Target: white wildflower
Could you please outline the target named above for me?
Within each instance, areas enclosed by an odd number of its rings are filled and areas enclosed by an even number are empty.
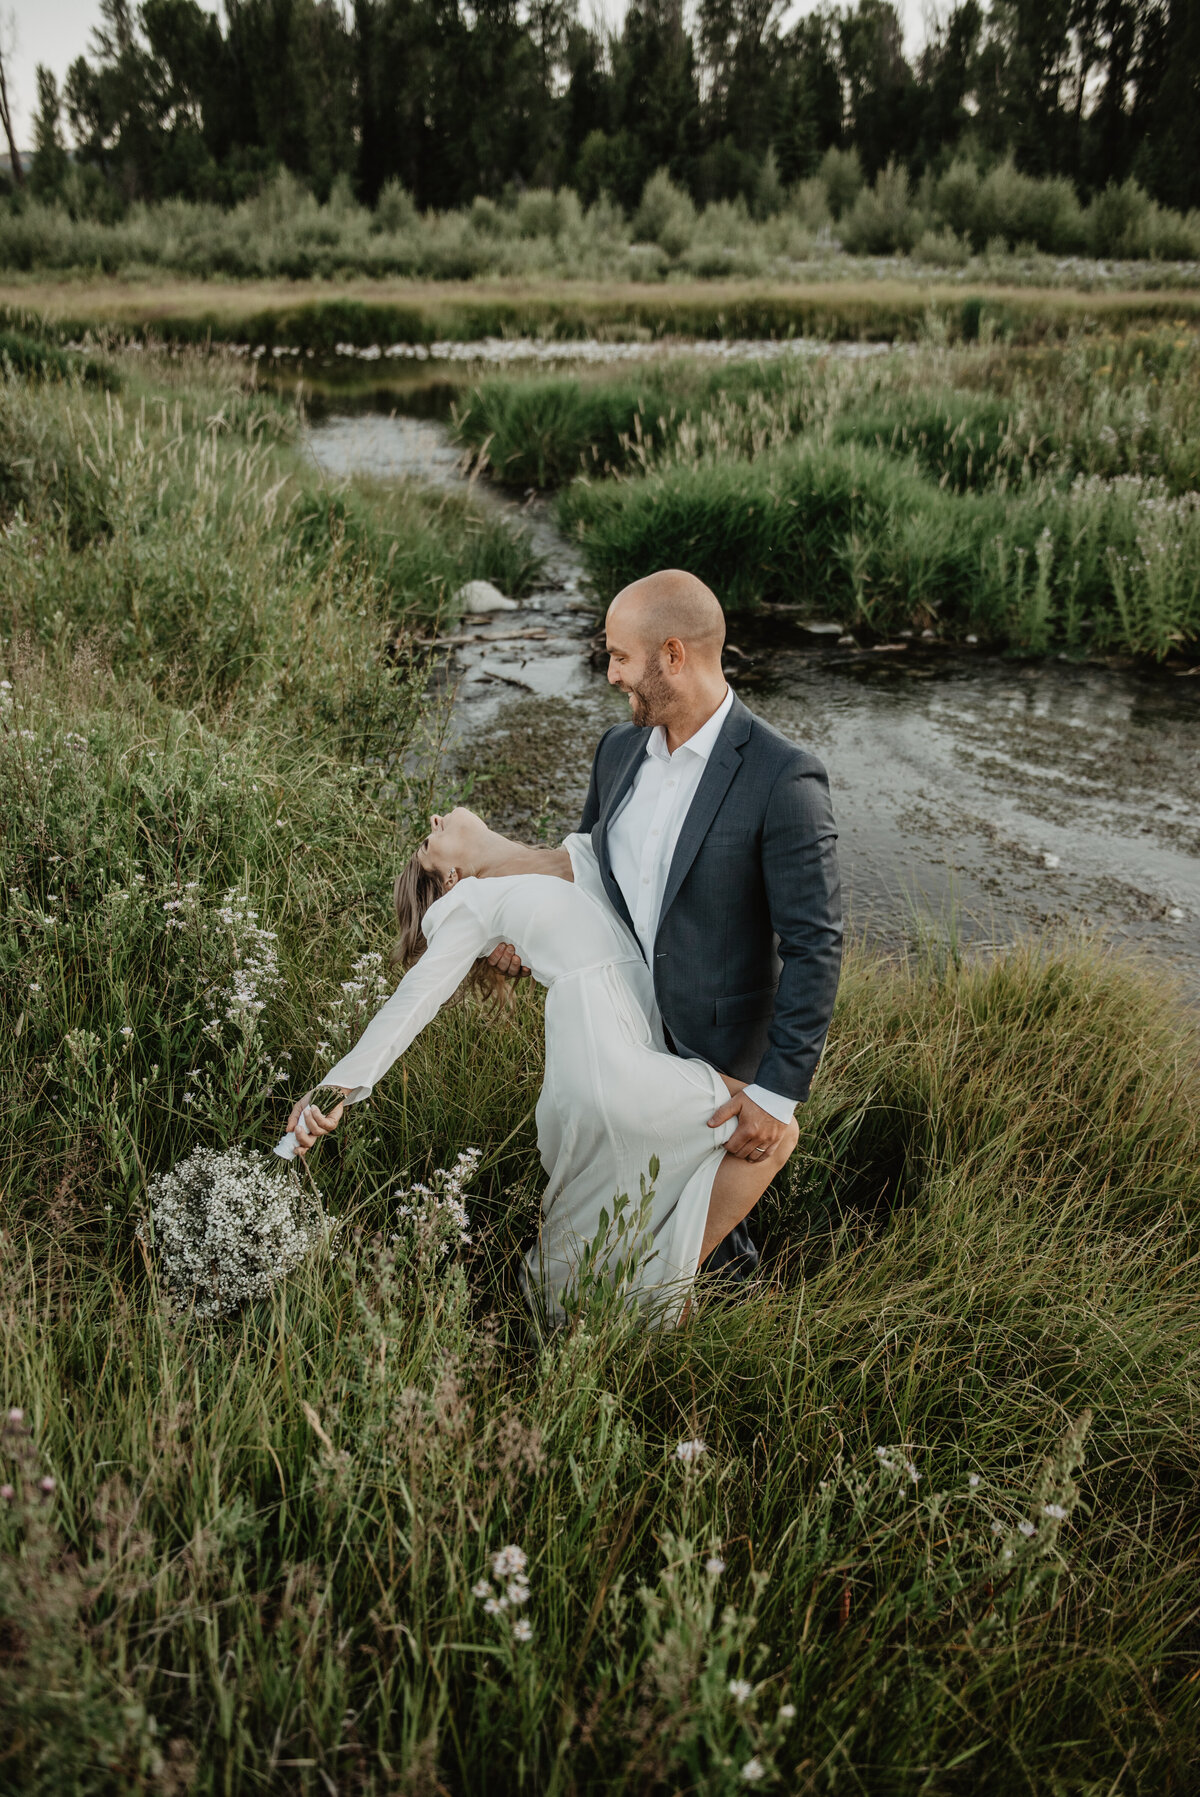
[[[513,1623],[512,1631],[513,1639],[524,1644],[532,1639],[532,1626],[527,1619],[522,1618]]]
[[[706,1444],[702,1439],[696,1438],[689,1440],[682,1440],[678,1442],[675,1451],[675,1457],[684,1464],[689,1465],[697,1462],[707,1450]]]
[[[726,1569],[726,1563],[724,1559],[714,1555],[706,1559],[704,1571],[708,1574],[715,1577],[721,1575]]]
[[[1043,1515],[1057,1521],[1066,1520],[1068,1512],[1064,1507],[1056,1503],[1045,1503],[1043,1507]]]
[[[508,1545],[497,1552],[492,1558],[492,1572],[495,1580],[502,1582],[511,1577],[525,1573],[528,1563],[526,1554],[518,1545]]]
[[[530,1596],[530,1588],[527,1582],[513,1580],[506,1588],[506,1595],[510,1604],[518,1606],[527,1602]]]
[[[471,1589],[472,1596],[479,1600],[484,1600],[492,1595],[492,1587],[486,1579],[480,1579]]]
[[[1035,1525],[1030,1521],[1022,1519],[1017,1525],[1019,1533],[1026,1539],[1033,1537],[1036,1532]]]
[[[741,1778],[743,1782],[751,1784],[760,1782],[766,1775],[766,1767],[759,1757],[755,1756],[745,1762],[741,1769]]]
[[[508,1607],[507,1599],[491,1597],[484,1604],[485,1613],[489,1615],[499,1615]]]
[[[778,1712],[779,1720],[786,1722],[794,1720],[797,1714],[797,1709],[795,1705],[789,1702],[780,1705]]]
[[[728,1691],[736,1703],[740,1705],[747,1701],[752,1696],[753,1686],[749,1681],[742,1679],[733,1679],[728,1682]]]
[[[433,1176],[433,1188],[418,1182],[392,1193],[394,1199],[416,1201],[398,1203],[397,1218],[403,1219],[415,1238],[419,1258],[426,1263],[441,1259],[454,1248],[470,1244],[469,1216],[464,1203],[464,1189],[476,1172],[482,1153],[478,1148],[469,1148],[460,1152],[452,1169],[437,1169]]]
[[[303,1186],[270,1155],[249,1153],[237,1147],[221,1151],[200,1147],[174,1168],[151,1179],[148,1191],[161,1279],[171,1301],[180,1310],[192,1309],[198,1317],[214,1317],[266,1296],[276,1281],[294,1269],[330,1231],[317,1192]]]
[[[981,1484],[980,1475],[973,1473],[968,1476],[968,1486],[972,1489],[976,1488]]]

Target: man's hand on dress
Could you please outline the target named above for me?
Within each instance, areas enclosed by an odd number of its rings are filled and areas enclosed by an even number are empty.
[[[738,1125],[733,1135],[725,1145],[726,1153],[750,1161],[761,1160],[777,1146],[789,1127],[747,1097],[743,1091],[738,1091],[709,1118],[709,1128],[716,1128],[732,1117],[738,1117]]]
[[[488,957],[489,964],[504,976],[518,979],[530,976],[531,970],[524,962],[513,944],[499,944]]]
[[[289,1117],[287,1128],[296,1134],[297,1151],[302,1153],[313,1147],[322,1137],[333,1133],[344,1114],[344,1102],[338,1101],[327,1116],[312,1103],[313,1090],[297,1101]]]

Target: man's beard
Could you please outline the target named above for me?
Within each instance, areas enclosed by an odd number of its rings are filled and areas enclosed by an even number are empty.
[[[632,722],[638,727],[651,727],[664,721],[670,697],[669,683],[662,672],[661,657],[656,655],[652,661],[648,661],[641,681],[638,686],[626,689],[632,701],[631,710]]]

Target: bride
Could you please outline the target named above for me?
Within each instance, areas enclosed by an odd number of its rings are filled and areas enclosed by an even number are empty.
[[[627,1193],[635,1203],[653,1157],[659,1166],[633,1280],[633,1298],[656,1321],[672,1327],[682,1319],[698,1266],[760,1198],[798,1140],[793,1121],[776,1148],[757,1161],[723,1154],[737,1119],[710,1126],[712,1114],[743,1086],[699,1059],[683,1059],[667,1050],[648,968],[636,940],[608,903],[590,838],[571,834],[559,850],[533,850],[500,836],[467,809],[432,818],[430,834],[395,881],[401,956],[409,970],[355,1045],[330,1071],[321,1085],[342,1091],[345,1104],[362,1101],[468,976],[488,977],[487,956],[502,943],[519,943],[535,979],[545,987],[545,1077],[536,1112],[539,1153],[547,1178],[539,1237],[525,1257],[525,1290],[553,1321],[565,1320],[563,1300],[593,1242],[603,1263],[601,1211],[612,1217],[614,1197]],[[336,1127],[344,1111],[341,1100],[324,1115],[308,1093],[294,1106],[281,1152],[304,1152]],[[610,1244],[626,1260],[630,1243]]]

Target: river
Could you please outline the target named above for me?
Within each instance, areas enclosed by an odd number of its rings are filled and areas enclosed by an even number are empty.
[[[895,947],[932,928],[983,948],[1032,929],[1083,929],[1146,951],[1178,970],[1193,999],[1200,995],[1200,679],[1155,670],[946,650],[914,638],[884,651],[862,650],[806,628],[814,619],[778,613],[731,623],[727,677],[752,709],[827,764],[839,830],[843,881],[852,928]],[[627,703],[608,687],[593,637],[599,617],[586,592],[577,553],[555,526],[550,503],[537,498],[520,505],[479,481],[480,501],[521,515],[545,560],[544,584],[518,610],[462,626],[454,656],[453,772],[472,785],[471,802],[499,826],[554,839],[577,820],[595,740],[608,724],[627,715]],[[462,487],[458,458],[438,417],[409,414],[444,410],[445,394],[415,387],[325,400],[306,432],[312,457],[333,478],[358,474]]]

